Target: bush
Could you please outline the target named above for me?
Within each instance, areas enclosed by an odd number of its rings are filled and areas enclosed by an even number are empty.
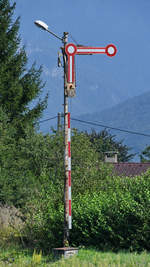
[[[74,200],[73,205],[73,229],[71,233],[71,238],[77,245],[82,244],[86,246],[94,246],[100,249],[105,249],[110,248],[116,250],[122,249],[139,250],[150,250],[150,246],[149,242],[150,236],[149,228],[150,222],[150,172],[148,172],[140,177],[133,178],[119,178],[119,177],[106,180],[99,192],[88,195],[81,196]]]
[[[24,226],[23,220],[22,219],[22,215],[19,210],[12,206],[1,205],[1,202],[0,204],[0,247],[4,247],[7,246],[7,247],[12,244],[14,245],[19,243],[22,242],[22,230]]]
[[[28,245],[32,246],[39,249],[45,250],[49,250],[55,247],[61,246],[63,242],[63,205],[62,201],[58,202],[56,190],[51,184],[46,190],[41,188],[41,191],[36,199],[32,200],[26,204],[27,206],[24,212],[26,215],[26,224],[24,229],[24,233],[25,239],[28,243]]]
[[[131,178],[123,178],[115,177],[107,179],[101,183],[100,190],[92,193],[79,194],[73,197],[73,205],[72,209],[73,223],[73,228],[70,232],[70,245],[76,245],[93,246],[99,249],[111,249],[115,251],[122,249],[128,249],[132,251],[150,250],[150,245],[149,241],[150,237],[149,227],[150,223],[150,176],[148,172],[141,177]],[[30,241],[36,240],[37,246],[42,246],[42,248],[48,249],[62,245],[63,235],[63,203],[56,198],[57,188],[51,186],[47,192],[43,191],[39,197],[39,199],[32,203],[30,209],[32,213],[28,213],[27,226],[26,230],[30,236]]]
[[[74,226],[72,233],[72,237],[73,241],[78,240],[78,245],[81,244],[87,246],[94,246],[100,249],[123,249],[121,248],[131,249],[132,247],[139,250],[139,244],[136,245],[137,240],[137,232],[140,230],[143,223],[142,212],[138,204],[133,199],[130,193],[123,194],[118,192],[112,192],[111,196],[108,193],[100,192],[89,196],[85,195],[80,202],[79,198],[75,201],[73,210]]]

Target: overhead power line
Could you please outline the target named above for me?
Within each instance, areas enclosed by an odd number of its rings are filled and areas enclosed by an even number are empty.
[[[76,121],[82,123],[94,126],[102,127],[105,128],[118,131],[123,132],[130,134],[138,135],[146,137],[150,137],[150,135],[148,134],[143,133],[135,131],[128,130],[119,128],[113,127],[99,123],[100,122],[94,122],[82,120],[74,118],[71,118],[72,121]],[[43,120],[39,121],[39,123],[43,123],[57,118],[57,116],[56,116]]]
[[[133,134],[147,137],[150,137],[150,135],[148,134],[146,134],[139,132],[132,131],[118,128],[112,127],[107,125],[99,124],[101,123],[87,121],[73,118],[71,118],[71,120],[79,122],[90,125],[97,126],[110,129],[115,130],[122,132],[129,133],[129,134]]]
[[[57,118],[57,116],[56,116],[43,120],[39,121],[39,123],[43,123]]]

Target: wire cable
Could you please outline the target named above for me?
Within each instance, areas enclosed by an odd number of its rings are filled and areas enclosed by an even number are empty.
[[[132,134],[148,137],[150,137],[150,135],[138,132],[127,130],[113,127],[106,125],[101,124],[99,123],[87,121],[73,118],[71,118],[71,120],[79,122],[86,124],[93,125],[93,126],[97,126],[110,129],[115,130],[122,132],[129,133],[127,134]]]
[[[52,117],[38,122],[41,123],[52,120],[57,118],[57,116],[54,117]]]
[[[82,123],[90,125],[97,126],[113,130],[118,130],[116,131],[124,132],[129,134],[133,134],[147,137],[150,137],[150,135],[148,134],[143,133],[129,130],[117,128],[115,127],[113,127],[106,125],[96,122],[87,121],[74,118],[71,118],[72,121],[76,121]],[[55,116],[41,121],[39,121],[39,123],[43,123],[57,118],[57,116]]]

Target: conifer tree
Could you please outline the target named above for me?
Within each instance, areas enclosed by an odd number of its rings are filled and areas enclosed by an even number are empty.
[[[38,98],[44,85],[41,80],[41,76],[42,68],[37,69],[34,63],[28,70],[27,65],[28,60],[24,47],[21,47],[21,40],[19,35],[20,17],[13,21],[13,16],[16,4],[17,3],[11,4],[9,0],[0,0],[0,105],[7,114],[10,120],[18,129],[21,133],[25,127],[29,123],[33,125],[40,116],[46,105],[47,97],[44,98],[44,100],[38,100]],[[37,104],[33,107],[29,109],[29,106],[33,100],[37,99]]]

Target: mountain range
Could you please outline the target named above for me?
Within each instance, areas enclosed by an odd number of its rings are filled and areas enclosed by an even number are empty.
[[[88,113],[80,116],[77,119],[98,124],[103,125],[103,127],[97,126],[92,125],[75,121],[72,122],[72,126],[76,127],[81,130],[86,130],[87,132],[91,128],[95,129],[96,131],[100,131],[105,128],[112,134],[114,134],[118,140],[123,140],[123,143],[127,145],[132,148],[132,152],[137,153],[137,157],[145,147],[145,146],[150,145],[150,116],[149,117],[150,111],[150,91],[142,94],[138,96],[133,97],[123,102],[112,107],[99,112],[96,112],[89,114]],[[111,128],[118,128],[118,130],[110,129]],[[129,133],[132,132],[136,132],[140,134]],[[149,135],[149,136],[139,135],[141,134]],[[127,131],[125,132],[121,130]]]

